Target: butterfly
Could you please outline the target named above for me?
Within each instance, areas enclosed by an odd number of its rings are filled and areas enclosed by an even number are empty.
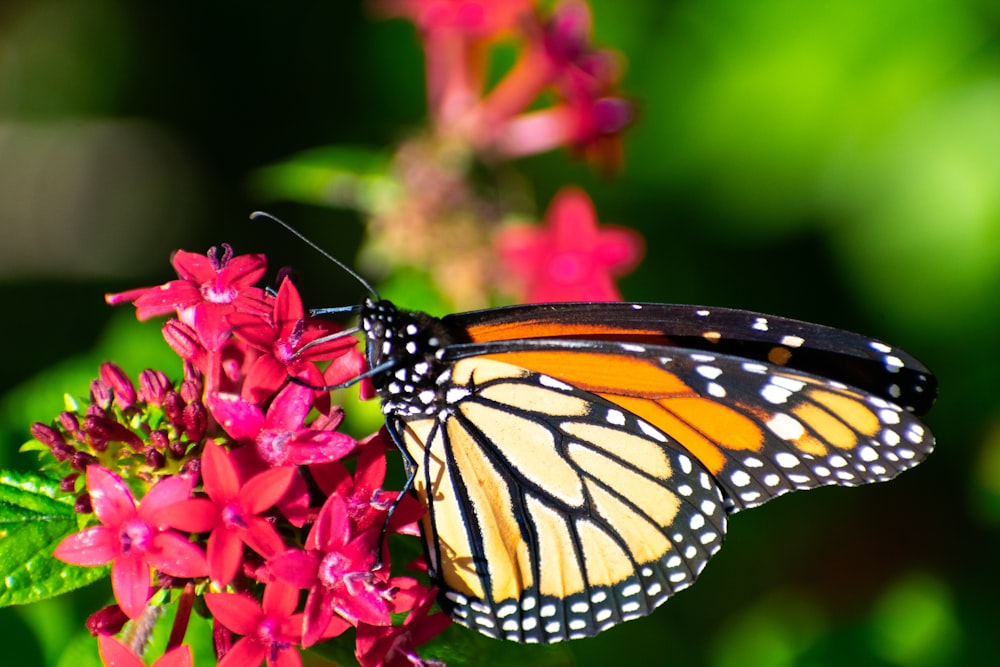
[[[829,485],[851,486],[887,480],[924,459],[933,450],[933,436],[917,418],[933,405],[937,382],[925,366],[901,350],[854,333],[780,317],[733,309],[638,303],[572,303],[517,306],[435,317],[369,298],[358,309],[372,381],[380,399],[388,432],[404,456],[412,491],[427,508],[421,526],[431,579],[441,588],[440,605],[456,621],[489,636],[527,643],[546,643],[591,636],[617,624],[648,614],[673,594],[692,584],[724,540],[728,516],[794,490]]]
[[[365,342],[370,378],[380,399],[388,433],[401,452],[409,475],[406,486],[426,507],[421,526],[430,577],[440,589],[439,604],[455,621],[489,636],[525,643],[548,643],[591,636],[620,623],[649,614],[673,594],[691,585],[725,540],[728,516],[794,490],[830,485],[852,486],[888,480],[921,462],[933,450],[934,437],[918,418],[930,409],[938,393],[935,377],[917,359],[880,341],[828,326],[736,309],[641,303],[566,303],[514,306],[436,317],[395,307],[354,271],[273,216],[255,213],[280,223],[353,276],[372,295],[358,307],[316,312],[357,312]]]

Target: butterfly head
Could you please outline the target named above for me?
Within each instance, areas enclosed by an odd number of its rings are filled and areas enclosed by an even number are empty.
[[[437,401],[441,379],[449,372],[448,365],[443,359],[445,348],[453,339],[446,326],[438,319],[424,313],[400,310],[390,301],[367,299],[361,307],[360,316],[362,330],[366,338],[367,358],[370,369],[383,369],[372,376],[372,381],[383,402],[383,410],[388,412],[421,410],[432,411]]]

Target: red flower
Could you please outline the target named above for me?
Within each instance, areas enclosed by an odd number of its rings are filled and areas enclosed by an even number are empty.
[[[218,667],[256,667],[265,662],[270,667],[302,667],[301,658],[296,648],[299,644],[302,631],[303,613],[295,613],[298,600],[298,590],[282,582],[273,582],[266,585],[261,605],[249,595],[209,593],[205,594],[205,601],[210,611],[217,621],[233,632],[244,637],[235,643],[218,663]]]
[[[98,636],[98,646],[101,659],[105,667],[145,667],[145,663],[125,645],[113,637],[107,636]],[[165,653],[153,663],[153,667],[193,667],[193,661],[189,645],[181,645]]]
[[[336,334],[341,328],[331,323],[316,319],[307,319],[299,294],[292,281],[286,278],[280,286],[270,319],[263,319],[252,314],[236,312],[227,318],[235,336],[263,354],[254,360],[246,374],[241,395],[246,400],[258,404],[275,394],[287,381],[288,377],[296,377],[313,386],[324,386],[324,376],[314,362],[331,360],[342,355],[357,345],[353,336],[343,336],[319,342]],[[323,391],[317,397],[329,404],[329,392]]]
[[[309,646],[323,637],[336,613],[353,624],[363,622],[382,626],[390,622],[390,590],[387,563],[379,575],[372,571],[376,561],[376,550],[381,527],[376,527],[355,537],[351,535],[349,515],[342,499],[334,494],[328,498],[306,540],[306,550],[290,550],[268,561],[268,568],[279,579],[301,588],[309,588],[305,612],[303,645]]]
[[[351,452],[357,443],[350,436],[335,431],[304,428],[303,423],[311,407],[313,391],[297,384],[289,384],[274,399],[265,416],[257,406],[231,394],[215,394],[208,397],[207,401],[210,412],[231,437],[249,446],[234,452],[234,462],[245,479],[269,467],[301,465],[338,460]],[[295,526],[302,526],[308,518],[308,490],[300,473],[296,472],[289,489],[279,504],[279,509]]]
[[[297,465],[327,462],[342,458],[353,450],[356,443],[350,436],[335,431],[310,429],[303,426],[306,417],[312,405],[313,390],[297,384],[289,384],[274,399],[265,416],[257,406],[231,394],[217,394],[208,396],[208,406],[213,415],[229,435],[241,442],[253,445],[259,458],[270,466]]]
[[[436,596],[436,591],[432,588],[420,598],[401,625],[397,626],[375,626],[362,623],[358,625],[356,643],[356,656],[362,667],[417,667],[444,666],[440,662],[423,660],[416,652],[415,648],[427,642],[445,629],[450,623],[450,619],[442,613],[427,614]]]
[[[94,511],[102,525],[89,528],[65,538],[55,550],[54,555],[65,562],[83,566],[96,566],[112,562],[112,584],[116,600],[123,611],[131,618],[137,618],[142,612],[149,595],[151,567],[170,575],[185,578],[204,576],[209,572],[203,552],[180,534],[170,531],[163,512],[172,505],[189,499],[193,485],[192,480],[185,476],[175,476],[163,479],[152,487],[137,507],[127,486],[118,476],[96,465],[87,467],[87,485]]]
[[[344,465],[338,462],[310,466],[310,472],[319,487],[327,497],[335,495],[343,500],[350,522],[350,534],[356,535],[383,525],[387,511],[399,496],[399,492],[382,490],[387,466],[383,436],[381,430],[359,443],[359,455],[353,477]],[[390,531],[414,535],[420,535],[416,523],[425,510],[413,496],[404,495],[394,510],[389,527]]]
[[[213,247],[204,255],[177,250],[172,259],[172,263],[180,278],[157,287],[143,288],[117,294],[106,295],[106,301],[112,306],[129,300],[137,307],[137,317],[141,320],[175,312],[181,320],[200,331],[222,333],[229,327],[224,320],[225,314],[238,311],[269,312],[264,303],[264,291],[253,286],[266,272],[266,258],[262,255],[233,256],[231,246],[225,245],[222,258],[217,257],[217,249]],[[216,335],[203,338],[211,348],[211,341],[217,340]]]
[[[230,583],[238,572],[242,560],[244,543],[266,559],[284,550],[284,543],[270,522],[259,515],[277,503],[289,488],[295,474],[294,467],[280,467],[263,471],[242,484],[231,457],[222,446],[207,442],[202,457],[201,468],[204,490],[208,498],[198,498],[175,504],[164,513],[175,527],[192,532],[212,531],[206,544],[209,575],[220,589]]]
[[[637,233],[625,228],[609,226],[598,227],[594,206],[586,193],[576,188],[565,188],[556,195],[546,215],[546,226],[514,225],[502,231],[497,239],[498,253],[509,271],[520,279],[525,288],[524,302],[575,301],[612,301],[622,299],[613,279],[633,269],[643,254],[643,240]]]

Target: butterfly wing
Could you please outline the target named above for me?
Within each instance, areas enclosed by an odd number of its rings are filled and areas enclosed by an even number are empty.
[[[472,356],[454,363],[447,415],[389,416],[389,431],[417,466],[413,489],[428,508],[422,527],[433,578],[443,587],[442,605],[455,620],[489,635],[524,642],[549,642],[592,635],[619,622],[648,614],[673,593],[691,584],[722,543],[726,526],[723,494],[705,467],[655,427],[605,399],[545,375],[499,361]]]
[[[525,305],[456,314],[443,319],[452,327],[467,332],[467,340],[480,343],[535,339],[604,340],[641,345],[663,345],[739,357],[797,370],[843,383],[884,398],[918,415],[928,412],[936,397],[936,381],[928,369],[914,357],[885,343],[843,330],[787,318],[736,309],[680,305],[627,303],[573,303]]]
[[[362,316],[372,368],[387,368],[374,378],[392,436],[410,463],[414,490],[429,509],[422,523],[432,577],[443,587],[442,605],[455,619],[486,634],[526,642],[546,642],[591,635],[624,620],[646,614],[678,590],[691,584],[724,538],[727,513],[758,505],[787,491],[830,484],[853,485],[886,480],[921,461],[933,448],[933,437],[915,416],[929,409],[936,391],[935,379],[917,360],[880,342],[837,329],[743,311],[643,304],[568,304],[528,306],[454,315],[438,320],[383,303],[367,304]]]
[[[545,375],[602,398],[650,424],[697,458],[724,490],[729,511],[756,506],[788,491],[832,484],[850,486],[887,480],[922,461],[933,449],[933,436],[915,415],[882,396],[840,382],[769,363],[681,348],[602,341],[541,339],[452,346],[449,351],[454,358],[470,357],[494,359]]]

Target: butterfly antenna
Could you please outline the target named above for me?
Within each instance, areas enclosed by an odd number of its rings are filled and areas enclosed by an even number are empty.
[[[273,221],[286,229],[299,239],[345,271],[363,286],[370,295],[377,300],[380,298],[374,287],[359,274],[348,266],[343,262],[325,250],[287,223],[280,219],[268,213],[260,211],[255,211],[250,216],[250,220],[258,220],[264,218]]]

